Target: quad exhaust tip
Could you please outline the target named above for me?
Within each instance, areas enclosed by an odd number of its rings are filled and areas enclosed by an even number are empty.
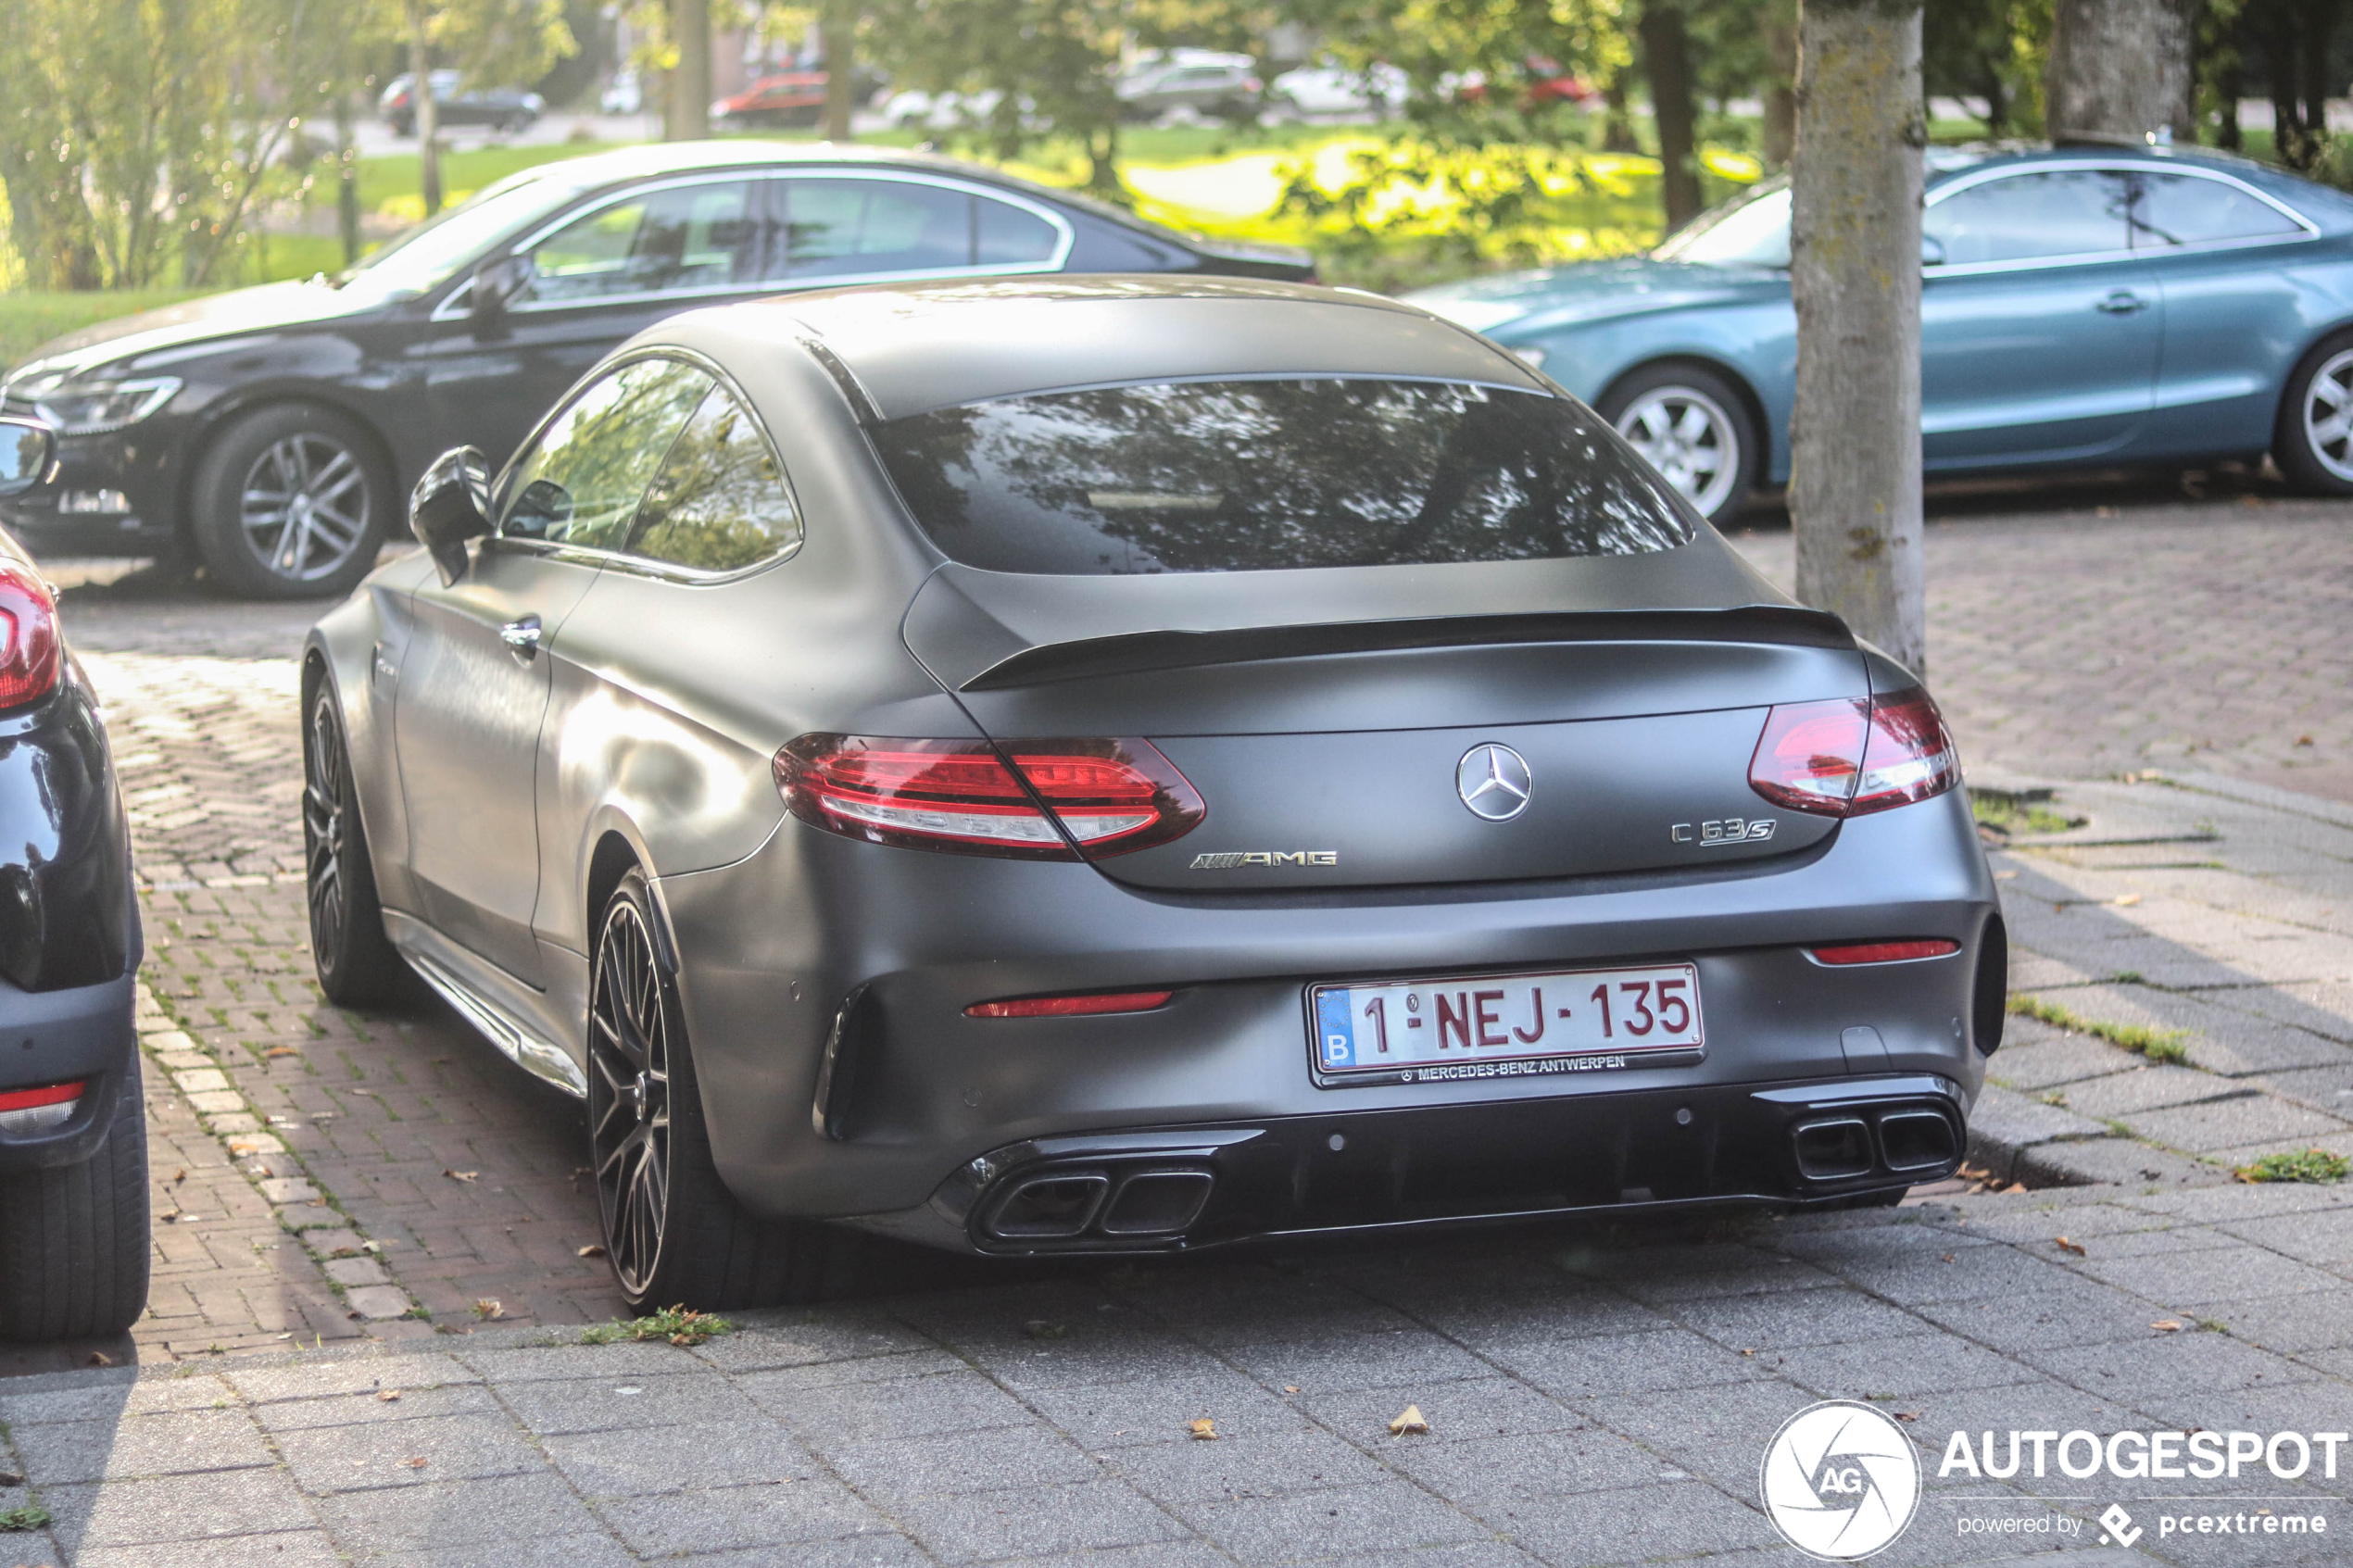
[[[1933,1107],[1918,1105],[1807,1121],[1792,1129],[1792,1148],[1800,1174],[1813,1182],[1850,1181],[1880,1173],[1906,1175],[1939,1174],[1952,1167],[1961,1153],[1958,1133],[1950,1115]]]
[[[1179,1236],[1198,1219],[1215,1184],[1212,1171],[1199,1166],[1145,1166],[1130,1168],[1090,1166],[1048,1169],[1013,1177],[985,1210],[980,1230],[992,1240],[1018,1243],[1075,1240],[1091,1235],[1122,1239],[1168,1238]]]

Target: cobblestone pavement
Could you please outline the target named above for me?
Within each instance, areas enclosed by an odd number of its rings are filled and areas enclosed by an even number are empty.
[[[1584,1562],[1764,1548],[1774,1538],[1754,1508],[1756,1454],[1777,1423],[1814,1395],[1891,1394],[1931,1448],[1954,1425],[2348,1427],[2353,1220],[2338,1188],[2233,1185],[2229,1170],[2265,1152],[2353,1148],[2353,811],[2264,788],[2269,778],[2326,794],[2352,747],[2347,508],[2236,501],[2030,518],[1956,505],[1931,535],[1931,658],[1975,783],[2014,792],[2016,841],[1997,858],[2019,957],[2020,1016],[1978,1118],[1982,1176],[1895,1213],[1680,1230],[1559,1231],[1299,1263],[1078,1273],[780,1317],[702,1348],[521,1349],[616,1312],[578,1171],[579,1117],[436,1006],[367,1017],[324,1006],[309,978],[301,898],[294,648],[317,607],[246,608],[65,571],[68,632],[106,699],[141,859],[150,945],[144,1010],[159,1225],[155,1309],[125,1344],[0,1351],[0,1374],[82,1365],[93,1352],[149,1366],[0,1383],[0,1421],[56,1525],[44,1562],[511,1561],[526,1534],[567,1564],[684,1551],[837,1561],[950,1561],[1135,1542],[1135,1560],[1239,1561],[1435,1550],[1473,1562]],[[1952,1541],[1954,1503],[1890,1561],[1988,1561],[2006,1546]],[[1392,1442],[1379,1424],[1417,1399],[1438,1431]],[[1786,571],[1786,534],[1741,540],[1768,569]],[[2296,1561],[2175,1545],[2168,1561]],[[1200,1446],[1177,1429],[1199,1414],[1230,1436]]]
[[[1561,1228],[1275,1263],[1171,1264],[773,1314],[698,1346],[582,1343],[580,1331],[542,1330],[0,1382],[0,1461],[31,1486],[0,1491],[0,1509],[37,1502],[51,1521],[0,1554],[84,1568],[335,1564],[594,1568],[652,1560],[719,1564],[1269,1564],[1315,1560],[1474,1568],[1704,1560],[1730,1568],[1798,1562],[1758,1506],[1759,1457],[1782,1422],[1821,1397],[1869,1402],[1916,1441],[1925,1488],[1907,1531],[1879,1562],[2017,1563],[2027,1546],[2099,1546],[2116,1529],[2139,1544],[2070,1562],[2287,1565],[2344,1562],[2353,1454],[2299,1436],[2345,1432],[2353,1411],[2353,1215],[2331,1190],[2237,1186],[2192,1190],[2094,1187],[1958,1198],[1912,1210],[1611,1231]],[[2308,1446],[2208,1480],[2082,1478],[2083,1437],[2204,1430],[2243,1455],[2284,1431]],[[1999,1468],[1987,1436],[2024,1428],[2069,1440],[2001,1479],[1946,1467],[1956,1438]],[[2261,1539],[2177,1533],[2191,1515],[2251,1523]],[[1391,1435],[1411,1406],[1429,1430]]]

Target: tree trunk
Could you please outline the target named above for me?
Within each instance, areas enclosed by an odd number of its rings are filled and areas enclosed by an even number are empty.
[[[1776,5],[1766,12],[1761,26],[1763,44],[1770,71],[1763,103],[1762,157],[1768,168],[1786,169],[1793,159],[1796,126],[1795,78],[1797,71],[1798,43],[1795,13]]]
[[[1612,72],[1604,88],[1605,110],[1602,150],[1615,154],[1639,154],[1640,144],[1632,127],[1630,109],[1630,70],[1621,69]]]
[[[1790,508],[1794,523],[1798,597],[1844,619],[1854,631],[1916,671],[1926,672],[1921,494],[1919,313],[1923,148],[1919,0],[1803,0],[1791,281],[1798,322]]]
[[[1702,206],[1694,147],[1694,114],[1687,32],[1681,10],[1664,0],[1652,0],[1644,6],[1640,31],[1662,164],[1661,192],[1667,230],[1671,232],[1699,214]]]
[[[710,107],[712,92],[710,19],[710,0],[672,0],[673,38],[679,59],[670,77],[665,140],[673,141],[698,140],[710,136]]]
[[[2296,169],[2308,169],[2318,156],[2317,138],[2307,134],[2301,99],[2303,76],[2296,19],[2284,5],[2272,10],[2265,33],[2264,49],[2273,115],[2274,152],[2284,164]]]
[[[407,0],[408,44],[410,69],[413,126],[419,143],[421,161],[421,189],[425,217],[436,215],[443,204],[437,142],[437,106],[432,89],[424,0]]]
[[[346,267],[355,265],[360,257],[361,229],[352,107],[349,93],[338,94],[334,107],[336,135],[337,209],[338,229]]]
[[[2054,141],[2082,135],[2139,139],[2163,130],[2183,144],[2196,142],[2194,53],[2200,0],[2056,0],[2051,40],[2045,75],[2045,125]]]
[[[855,105],[855,40],[857,11],[848,0],[829,0],[821,17],[821,42],[827,76],[826,95],[824,110],[823,135],[827,141],[847,142],[852,139],[852,115]]]

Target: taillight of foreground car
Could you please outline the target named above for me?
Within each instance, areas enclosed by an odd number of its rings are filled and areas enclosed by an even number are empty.
[[[65,1124],[73,1116],[86,1085],[82,1080],[28,1089],[0,1090],[0,1135],[25,1136],[47,1132]]]
[[[1199,793],[1155,746],[1141,739],[1020,740],[1002,743],[819,734],[803,735],[779,751],[773,765],[778,788],[795,816],[824,830],[876,844],[977,855],[1051,859],[1095,859],[1165,843],[1192,829],[1206,812]]]
[[[13,559],[0,558],[0,709],[15,709],[46,696],[56,685],[60,663],[55,603],[46,585],[31,569]]]
[[[1858,816],[1931,797],[1951,788],[1959,777],[1957,753],[1934,704],[1923,689],[1914,687],[1868,699],[1842,699],[1777,706],[1770,709],[1750,767],[1751,786],[1768,800],[1793,809],[1838,817]]]

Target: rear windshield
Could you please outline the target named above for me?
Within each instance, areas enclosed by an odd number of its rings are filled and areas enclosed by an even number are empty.
[[[1594,415],[1563,397],[1463,383],[1324,378],[1153,383],[1029,395],[938,410],[887,422],[875,434],[884,463],[927,535],[953,560],[997,571],[1075,575],[1248,571],[1644,554],[1686,543],[1692,527],[1677,502]]]

